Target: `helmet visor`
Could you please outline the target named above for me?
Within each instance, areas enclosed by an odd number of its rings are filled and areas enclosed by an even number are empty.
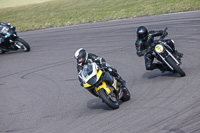
[[[138,34],[138,38],[142,39],[145,38],[146,38],[147,34],[145,33],[141,34]]]

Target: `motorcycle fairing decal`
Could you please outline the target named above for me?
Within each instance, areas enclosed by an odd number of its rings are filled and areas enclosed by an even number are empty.
[[[157,44],[156,49],[159,50],[160,48],[159,44],[158,46]]]
[[[91,86],[91,85],[85,82],[83,85],[86,89],[87,88]]]
[[[12,35],[9,33],[8,32],[6,36],[9,37]]]
[[[117,91],[117,86],[116,88],[117,84],[117,80],[115,79],[114,78],[114,83],[112,85]]]
[[[102,71],[100,69],[97,73],[97,81],[98,81],[102,74]]]
[[[95,87],[95,90],[98,94],[98,90],[102,89],[102,88],[108,93],[106,94],[110,94],[111,93],[110,89],[109,89],[104,81],[102,81],[102,85],[101,85],[97,87]]]

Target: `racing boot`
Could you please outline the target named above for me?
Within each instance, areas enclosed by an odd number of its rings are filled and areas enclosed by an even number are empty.
[[[156,66],[163,74],[165,71],[171,71],[171,69],[167,66],[166,65],[159,62],[158,63],[157,61]]]
[[[157,64],[156,62],[156,68],[158,68],[163,74],[165,71],[165,70],[163,66],[159,61]]]
[[[183,57],[183,53],[181,53],[176,50],[175,49],[175,54],[181,58]]]

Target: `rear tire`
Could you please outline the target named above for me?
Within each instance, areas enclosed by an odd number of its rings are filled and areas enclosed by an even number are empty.
[[[110,99],[110,98],[106,93],[104,89],[100,89],[98,92],[100,97],[110,108],[114,109],[118,109],[119,107],[119,102],[118,101],[114,101]]]
[[[6,51],[0,50],[0,54],[4,54],[5,52]]]
[[[170,65],[174,68],[174,70],[180,74],[182,78],[183,77],[186,75],[185,73],[176,63],[171,57],[167,57],[166,60],[169,64]]]
[[[125,87],[123,90],[123,94],[124,92],[122,99],[121,97],[121,101],[125,102],[126,101],[130,100],[130,97],[131,95],[128,89]]]

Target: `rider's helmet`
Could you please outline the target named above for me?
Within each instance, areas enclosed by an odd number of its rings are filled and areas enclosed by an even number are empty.
[[[88,54],[86,50],[82,48],[81,48],[76,51],[74,56],[77,61],[78,66],[79,65],[83,65],[87,62],[88,56]]]
[[[139,39],[146,40],[147,39],[148,31],[146,27],[144,26],[139,26],[137,29],[136,34],[137,32],[137,36]]]

